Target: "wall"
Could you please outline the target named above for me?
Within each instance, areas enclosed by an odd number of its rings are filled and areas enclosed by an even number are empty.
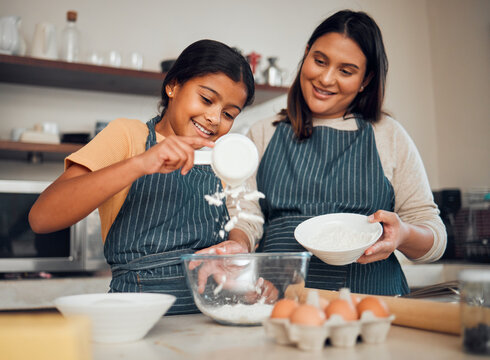
[[[22,16],[22,28],[27,41],[31,40],[36,22],[46,21],[54,23],[60,31],[63,26],[66,10],[74,9],[79,12],[78,25],[83,35],[82,49],[85,57],[90,51],[120,50],[124,57],[132,51],[138,51],[145,56],[145,69],[158,71],[160,60],[175,57],[186,45],[198,39],[207,37],[220,40],[243,50],[246,54],[254,50],[265,57],[275,55],[279,57],[279,65],[287,71],[289,82],[294,75],[306,41],[316,25],[332,12],[344,8],[367,11],[376,19],[383,33],[390,64],[387,88],[386,108],[407,130],[414,140],[423,158],[432,187],[485,185],[490,183],[476,163],[460,160],[454,162],[445,145],[448,137],[460,142],[458,126],[447,127],[443,119],[449,114],[458,114],[458,102],[441,94],[445,90],[454,89],[454,96],[467,91],[470,84],[460,80],[456,89],[445,81],[445,70],[438,68],[440,62],[444,62],[444,69],[450,68],[454,64],[443,55],[459,46],[469,49],[464,36],[460,36],[452,43],[439,43],[439,26],[452,26],[446,22],[470,7],[472,16],[459,19],[459,26],[488,48],[488,35],[483,27],[488,25],[488,1],[465,0],[439,1],[416,0],[412,1],[394,0],[335,1],[311,0],[307,2],[271,0],[267,1],[252,0],[241,2],[222,0],[172,2],[157,0],[138,2],[127,0],[94,1],[48,0],[41,2],[30,0],[0,2],[0,15],[14,14]],[[7,139],[11,128],[21,126],[30,127],[36,122],[57,121],[62,131],[91,131],[96,120],[109,120],[121,116],[146,120],[156,113],[158,99],[146,96],[133,96],[4,84],[0,84],[0,139]],[[273,101],[247,110],[236,121],[234,131],[244,132],[252,122],[274,113],[285,104],[285,95]],[[478,116],[470,118],[472,126],[465,126],[468,140],[487,129],[488,106],[483,102],[471,103],[471,95],[466,98]],[[488,144],[485,150],[465,147],[467,157],[488,163]],[[488,79],[488,56],[476,52],[480,65],[478,69],[481,79]],[[461,74],[472,70],[456,67]],[[458,176],[466,166],[465,177]],[[447,146],[453,150],[455,144]]]
[[[488,192],[490,183],[490,100],[490,0],[472,0],[468,1],[452,0],[433,0],[427,2],[429,18],[430,39],[432,52],[432,67],[435,101],[437,135],[439,139],[437,148],[439,171],[440,176],[439,181],[441,187],[459,187],[465,189],[486,187]]]

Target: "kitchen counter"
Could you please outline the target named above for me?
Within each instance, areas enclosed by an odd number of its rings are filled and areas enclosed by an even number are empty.
[[[53,308],[53,300],[57,297],[61,296],[88,293],[99,293],[108,291],[111,278],[110,272],[104,272],[90,276],[72,277],[45,279],[0,280],[0,310],[38,309]],[[406,275],[409,286],[413,289],[453,280],[457,280],[459,271],[466,269],[490,269],[489,265],[482,264],[460,263],[438,263],[429,264],[401,264]]]
[[[351,348],[342,348],[326,345],[321,352],[307,352],[292,346],[280,345],[266,335],[263,327],[240,327],[220,325],[201,314],[191,315],[169,316],[163,317],[147,335],[144,339],[136,342],[117,344],[101,344],[93,343],[94,360],[131,359],[179,359],[248,360],[252,359],[277,360],[326,359],[341,359],[345,360],[356,359],[415,359],[419,360],[430,359],[481,359],[481,357],[462,353],[461,337],[397,326],[392,326],[385,343],[379,344],[365,344],[360,342]]]

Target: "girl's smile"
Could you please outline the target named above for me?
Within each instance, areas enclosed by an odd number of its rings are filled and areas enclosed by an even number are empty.
[[[208,137],[213,134],[213,132],[205,129],[205,128],[195,121],[193,120],[191,120],[194,125],[198,130],[198,135],[201,135],[201,133],[205,136],[203,137]]]
[[[183,84],[170,84],[165,87],[169,98],[168,105],[162,119],[157,125],[156,130],[165,136],[173,135],[184,136],[199,136],[214,141],[231,130],[235,117],[241,112],[247,97],[247,92],[244,84],[235,82],[223,73],[213,73],[204,76],[192,78]]]

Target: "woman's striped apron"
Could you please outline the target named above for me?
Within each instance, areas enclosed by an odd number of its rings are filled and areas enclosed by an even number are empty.
[[[122,207],[109,231],[105,244],[104,253],[112,271],[111,292],[153,292],[173,294],[178,298],[167,314],[177,314],[198,312],[190,291],[187,286],[181,263],[180,256],[224,241],[219,235],[222,225],[229,217],[226,206],[210,206],[204,198],[205,194],[211,194],[222,190],[222,185],[209,166],[195,166],[183,177],[178,170],[168,174],[155,174],[143,176],[134,182]],[[148,122],[149,133],[146,143],[146,150],[156,145],[155,124],[160,120],[158,116]]]
[[[323,214],[348,212],[369,215],[380,209],[394,211],[394,190],[384,174],[377,150],[372,125],[360,119],[356,119],[358,127],[356,131],[339,130],[328,127],[315,127],[311,138],[303,141],[296,141],[290,123],[279,123],[261,161],[257,175],[258,190],[265,194],[265,199],[261,200],[261,206],[266,219],[263,238],[259,250],[266,252],[293,251],[304,251],[304,248],[294,239],[294,230],[298,224],[309,218]],[[352,292],[389,295],[404,294],[409,291],[405,277],[396,256],[392,254],[388,259],[364,265],[357,263],[341,266],[328,265],[315,256],[311,258],[306,285],[315,288],[337,290],[342,287],[349,287]]]

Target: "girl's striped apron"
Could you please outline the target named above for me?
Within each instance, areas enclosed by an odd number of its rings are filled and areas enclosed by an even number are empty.
[[[167,314],[177,314],[198,312],[187,284],[181,263],[180,256],[224,241],[219,235],[223,222],[229,218],[226,206],[210,206],[204,198],[204,195],[222,191],[222,185],[209,166],[195,166],[183,177],[178,170],[168,174],[155,174],[143,176],[134,182],[122,207],[109,231],[105,244],[104,253],[112,271],[111,292],[155,292],[175,295],[177,300]],[[161,118],[157,117],[148,122],[149,133],[146,143],[146,150],[156,144],[155,125]]]
[[[263,238],[259,250],[264,252],[297,251],[306,250],[294,239],[294,230],[297,225],[306,219],[323,214],[348,212],[369,215],[380,209],[394,211],[394,190],[384,174],[377,150],[372,125],[360,119],[356,119],[358,127],[357,131],[347,131],[326,127],[315,127],[311,138],[303,141],[296,141],[290,123],[279,123],[260,163],[257,175],[258,190],[265,194],[265,199],[261,200],[261,206],[266,219]],[[407,282],[396,256],[392,254],[388,259],[364,265],[357,263],[341,266],[328,265],[314,256],[311,259],[306,283],[308,287],[333,290],[337,290],[342,287],[349,287],[352,292],[389,295],[409,293]]]

